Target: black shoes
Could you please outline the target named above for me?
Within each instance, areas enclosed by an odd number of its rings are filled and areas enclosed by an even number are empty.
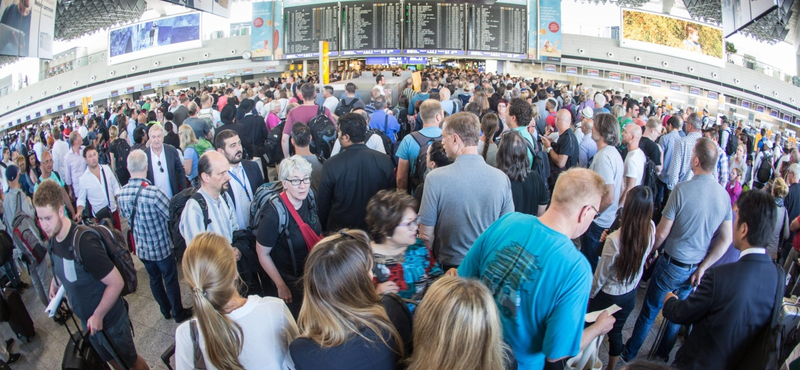
[[[166,319],[168,320],[173,318],[172,317],[171,313],[167,312],[166,313],[162,312],[162,316]]]
[[[175,317],[175,322],[177,323],[181,323],[189,319],[193,316],[193,308],[191,307],[187,307],[189,308],[184,308],[181,314]]]
[[[13,354],[10,354],[9,359],[6,363],[8,365],[14,364],[14,363],[18,362],[21,357],[21,354],[17,353]]]

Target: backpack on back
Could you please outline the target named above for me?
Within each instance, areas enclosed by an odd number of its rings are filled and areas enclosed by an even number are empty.
[[[115,169],[127,169],[127,159],[130,152],[131,151],[131,147],[126,140],[121,140],[115,147],[114,155]]]
[[[202,194],[198,192],[198,188],[190,187],[174,195],[170,201],[168,209],[170,217],[168,221],[168,228],[176,259],[180,262],[187,247],[187,243],[180,231],[180,223],[182,214],[189,199],[193,199],[200,205],[203,216],[204,224],[206,229],[211,222],[209,218],[209,213],[207,204]],[[219,195],[228,205],[227,193],[223,192]]]
[[[311,129],[312,140],[310,147],[311,152],[319,155],[326,159],[330,158],[334,144],[338,136],[338,132],[333,122],[325,114],[325,106],[319,106],[317,115],[307,123],[308,127]]]
[[[203,120],[208,126],[209,127],[215,127],[213,117],[213,110],[209,109],[208,112],[203,112],[202,108],[198,113],[197,118]]]
[[[386,154],[393,158],[394,154],[394,145],[392,141],[386,133],[386,131],[388,128],[388,113],[385,118],[383,130],[377,129],[372,128],[367,130],[367,141],[374,135],[378,135],[381,139]]]
[[[523,137],[523,141],[527,144],[528,150],[533,154],[533,162],[531,168],[531,170],[538,172],[547,185],[549,184],[548,180],[551,176],[550,161],[548,156],[546,152],[542,148],[542,144],[538,140],[534,140],[536,144],[533,144],[529,141]]]
[[[123,279],[124,283],[120,296],[124,296],[136,292],[138,285],[138,279],[132,256],[127,244],[127,241],[120,231],[115,228],[101,225],[91,226],[80,226],[79,224],[76,228],[72,243],[76,262],[83,265],[80,249],[81,249],[78,242],[85,233],[91,233],[100,239],[101,243],[112,262],[119,272]]]
[[[756,175],[756,180],[761,183],[767,183],[771,178],[773,173],[772,156],[771,151],[764,151],[765,155],[763,155],[759,166]]]
[[[418,155],[415,161],[415,166],[414,171],[409,171],[409,188],[414,189],[424,182],[425,175],[427,172],[427,152],[430,145],[435,141],[442,141],[442,136],[431,138],[423,135],[418,131],[410,133],[420,147]]]
[[[339,117],[352,111],[359,99],[354,97],[352,98],[344,97],[340,102],[336,108],[334,114]],[[351,99],[348,104],[348,99]]]
[[[203,155],[206,151],[213,150],[213,144],[211,144],[208,140],[204,138],[199,138],[195,143],[187,145],[187,148],[193,148],[196,152],[198,156],[198,157]]]
[[[284,156],[282,148],[282,142],[281,142],[285,125],[285,121],[282,121],[281,123],[271,129],[268,134],[265,146],[265,153],[267,157],[267,165],[272,166],[277,165],[280,161],[284,159]]]
[[[643,181],[642,185],[649,187],[654,200],[654,202],[658,193],[658,180],[656,172],[656,166],[653,160],[647,158],[644,171],[643,177]]]
[[[725,151],[727,156],[735,155],[738,148],[738,139],[735,134],[731,133],[730,134],[730,129],[728,129],[729,134],[728,137],[728,141],[726,145]]]
[[[47,253],[42,236],[43,235],[36,222],[31,216],[22,211],[22,202],[26,201],[21,192],[17,192],[17,209],[13,217],[11,234],[13,239],[25,255],[32,257],[31,260],[36,262],[37,265],[43,261]]]

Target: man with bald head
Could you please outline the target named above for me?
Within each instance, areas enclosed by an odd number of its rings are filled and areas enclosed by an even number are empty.
[[[642,135],[642,131],[640,127],[634,123],[628,123],[624,128],[622,135],[622,142],[628,150],[627,154],[624,160],[623,184],[622,195],[621,193],[619,204],[623,206],[628,192],[634,187],[642,184],[644,174],[645,166],[647,159],[643,151],[639,146]]]
[[[657,227],[655,245],[663,245],[663,253],[655,264],[644,302],[632,334],[621,355],[621,359],[626,362],[634,359],[649,333],[668,292],[677,292],[677,297],[683,301],[700,282],[706,270],[712,266],[727,250],[733,238],[732,214],[730,198],[725,189],[718,185],[713,175],[718,159],[717,145],[709,139],[699,137],[693,147],[690,164],[693,177],[689,180],[678,183],[671,193],[663,211],[663,215]],[[663,338],[656,352],[656,356],[661,359],[667,359],[676,339],[679,328],[679,324],[669,323],[665,329]]]
[[[604,312],[593,325],[585,329],[583,323],[592,282],[592,274],[590,264],[575,247],[571,240],[579,237],[588,229],[601,206],[601,199],[607,196],[605,181],[600,175],[591,170],[576,168],[563,172],[556,181],[550,206],[540,218],[516,212],[504,215],[491,225],[475,242],[458,268],[458,276],[480,279],[492,291],[500,313],[504,338],[514,352],[520,368],[543,369],[556,368],[561,360],[575,355],[595,337],[613,328],[614,318]]]
[[[198,176],[200,180],[200,188],[186,203],[184,210],[181,215],[180,226],[180,232],[188,245],[196,235],[206,231],[216,233],[226,238],[231,243],[233,239],[233,232],[239,228],[232,201],[227,195],[231,176],[229,171],[230,167],[228,160],[223,154],[215,151],[207,151],[200,158],[198,162]],[[199,202],[206,202],[209,223],[204,217],[204,213]],[[240,256],[237,250],[237,260]]]
[[[575,134],[571,127],[572,118],[570,112],[565,109],[557,111],[555,125],[558,131],[559,135],[557,142],[553,143],[548,137],[542,135],[542,143],[551,161],[552,165],[550,166],[552,173],[549,179],[549,188],[552,189],[559,174],[577,165],[579,154],[579,143]]]

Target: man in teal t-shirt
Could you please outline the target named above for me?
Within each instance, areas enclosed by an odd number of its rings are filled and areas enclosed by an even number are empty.
[[[574,168],[561,174],[556,184],[550,208],[539,218],[519,213],[507,214],[494,223],[477,239],[458,269],[458,275],[466,277],[479,278],[492,292],[500,314],[505,341],[511,346],[521,369],[544,369],[546,361],[552,363],[577,355],[594,337],[607,332],[613,327],[614,318],[604,313],[592,326],[584,329],[584,321],[592,280],[592,273],[588,262],[575,247],[571,240],[581,235],[591,223],[599,208],[604,187],[602,178],[591,170]]]

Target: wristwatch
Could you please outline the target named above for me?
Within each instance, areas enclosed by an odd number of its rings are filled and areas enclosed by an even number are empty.
[[[547,147],[546,149],[546,153],[549,154],[552,149],[552,147]]]

